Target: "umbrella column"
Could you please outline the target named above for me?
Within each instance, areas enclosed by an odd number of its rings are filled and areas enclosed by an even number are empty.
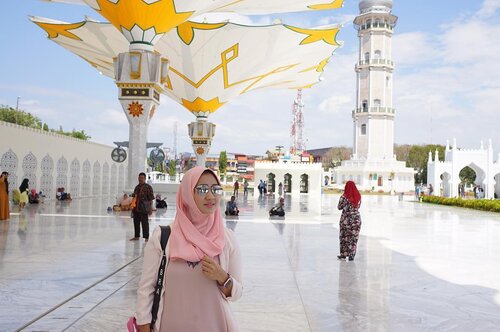
[[[138,173],[146,171],[146,163],[148,127],[151,119],[159,106],[162,81],[167,80],[168,65],[168,61],[160,56],[160,55],[149,50],[146,45],[136,44],[132,44],[129,52],[121,53],[114,59],[115,73],[115,82],[118,87],[119,93],[118,97],[124,112],[127,117],[129,124],[129,157],[128,164],[127,185],[130,189],[137,180]]]
[[[197,161],[197,166],[205,167],[206,157],[209,151],[213,137],[214,137],[216,124],[207,121],[207,117],[203,116],[197,116],[197,120],[188,124],[189,135],[192,140],[193,149],[196,155]]]

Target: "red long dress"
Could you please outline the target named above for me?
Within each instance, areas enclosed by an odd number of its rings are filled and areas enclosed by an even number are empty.
[[[9,197],[6,188],[5,177],[0,178],[0,220],[7,220],[10,218],[9,203]]]
[[[355,258],[357,248],[357,244],[359,237],[361,225],[361,219],[359,209],[361,202],[359,202],[358,206],[354,207],[348,199],[341,195],[338,205],[338,209],[342,211],[339,227],[340,227],[339,237],[340,243],[340,256]]]

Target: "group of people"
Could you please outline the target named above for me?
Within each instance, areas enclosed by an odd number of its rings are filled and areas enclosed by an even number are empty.
[[[482,199],[485,198],[485,193],[483,188],[479,185],[475,185],[473,189],[474,197],[474,198],[478,199]]]
[[[241,256],[238,243],[232,231],[224,227],[220,209],[220,200],[224,191],[218,178],[212,170],[201,167],[194,167],[185,174],[176,196],[176,213],[165,247],[161,247],[164,233],[159,227],[154,230],[144,249],[143,267],[137,295],[135,322],[139,331],[237,331],[238,327],[228,302],[238,300],[242,294],[242,269]],[[340,250],[339,259],[354,260],[361,224],[359,209],[361,202],[361,196],[354,183],[349,180],[337,207],[343,212],[340,221]],[[151,202],[155,199],[152,187],[146,183],[146,175],[140,172],[130,205],[133,213],[135,234],[131,240],[139,240],[141,225],[145,241],[149,239],[148,217],[152,210]],[[8,173],[4,172],[0,178],[0,219],[8,219],[8,177]],[[278,204],[271,211],[284,214],[284,198],[280,197]],[[239,213],[234,194],[226,207]],[[156,291],[160,279],[162,286],[157,294]],[[159,280],[159,270],[164,272]],[[152,311],[156,312],[154,320]]]
[[[41,192],[38,194],[35,188],[29,189],[29,179],[25,178],[22,182],[18,189],[14,189],[12,193],[13,197],[12,197],[14,204],[18,204],[19,210],[23,210],[27,203],[36,204],[40,203],[41,199]],[[1,173],[0,180],[0,220],[5,220],[9,219],[10,212],[9,197],[9,180],[8,182],[9,173],[5,171]]]
[[[259,195],[263,195],[262,194],[266,195],[267,193],[267,182],[263,180],[260,180],[258,187]]]
[[[239,193],[239,189],[240,185],[237,179],[234,183],[233,186],[233,196],[238,197]],[[245,197],[248,196],[248,190],[249,184],[247,180],[248,179],[244,179],[243,186],[243,192]]]
[[[428,184],[430,185],[427,187],[426,187],[422,184],[415,186],[415,198],[418,200],[420,200],[421,196],[423,196],[424,195],[426,190],[427,190],[427,195],[431,196],[432,195],[434,194],[434,189],[432,184]]]

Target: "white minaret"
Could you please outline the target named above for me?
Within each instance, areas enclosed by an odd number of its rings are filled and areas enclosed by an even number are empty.
[[[393,72],[394,66],[392,59],[392,36],[397,17],[392,14],[393,0],[362,0],[359,4],[360,15],[354,19],[354,24],[358,31],[359,43],[359,60],[355,67],[357,75],[357,95],[356,108],[352,113],[354,129],[353,159],[393,159],[394,131],[394,120],[395,112],[392,101]]]

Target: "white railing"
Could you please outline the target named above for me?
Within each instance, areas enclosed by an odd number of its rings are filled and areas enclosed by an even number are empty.
[[[358,66],[371,65],[387,65],[391,67],[394,67],[394,63],[392,60],[384,59],[370,59],[366,60],[366,59],[358,62]]]
[[[394,108],[384,107],[367,107],[365,108],[358,108],[353,111],[353,113],[384,113],[395,114],[395,110]]]
[[[360,25],[359,28],[361,30],[369,29],[373,28],[384,29],[393,30],[393,25],[383,22],[370,22],[372,23],[368,23]]]

